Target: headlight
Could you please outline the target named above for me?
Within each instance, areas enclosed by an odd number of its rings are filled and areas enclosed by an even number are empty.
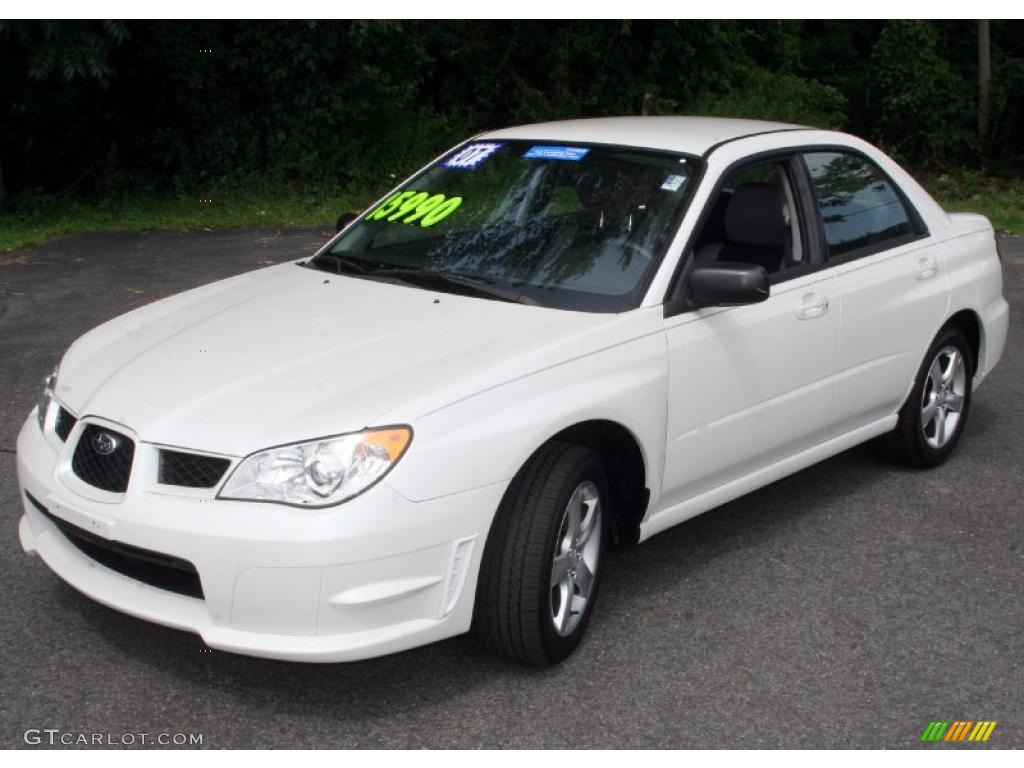
[[[389,427],[268,449],[245,458],[234,471],[218,496],[227,499],[275,501],[299,506],[322,507],[334,505],[351,498],[366,490],[384,477],[403,455],[413,435],[409,427]]]
[[[44,380],[44,389],[38,401],[38,409],[37,417],[40,429],[44,428],[47,412],[54,395],[58,372],[58,368],[56,365],[53,370]]]

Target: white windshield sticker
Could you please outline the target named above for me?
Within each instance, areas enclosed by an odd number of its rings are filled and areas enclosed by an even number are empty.
[[[442,167],[470,169],[474,168],[503,146],[503,143],[474,143],[463,148],[442,163]]]
[[[666,179],[661,186],[661,190],[673,192],[677,192],[686,180],[685,176],[674,174],[670,174]]]

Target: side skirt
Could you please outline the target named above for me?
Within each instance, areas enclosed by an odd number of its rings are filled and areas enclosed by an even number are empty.
[[[884,418],[806,450],[651,515],[641,524],[639,541],[642,542],[671,527],[785,477],[822,461],[868,440],[891,431],[897,423],[898,415],[894,413]]]

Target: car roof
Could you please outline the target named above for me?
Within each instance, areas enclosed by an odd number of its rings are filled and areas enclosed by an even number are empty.
[[[686,116],[629,116],[567,120],[516,126],[483,133],[477,139],[522,139],[529,140],[605,144],[659,149],[701,156],[720,143],[759,134],[793,130],[808,129],[807,126],[775,122],[729,118]]]

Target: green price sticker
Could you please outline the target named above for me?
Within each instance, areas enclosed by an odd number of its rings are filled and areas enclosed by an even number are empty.
[[[411,190],[404,190],[391,196],[367,216],[368,220],[376,221],[381,220],[411,224],[417,223],[424,228],[434,226],[452,214],[462,204],[462,198],[457,196],[449,198],[440,193],[432,195],[426,192]]]

